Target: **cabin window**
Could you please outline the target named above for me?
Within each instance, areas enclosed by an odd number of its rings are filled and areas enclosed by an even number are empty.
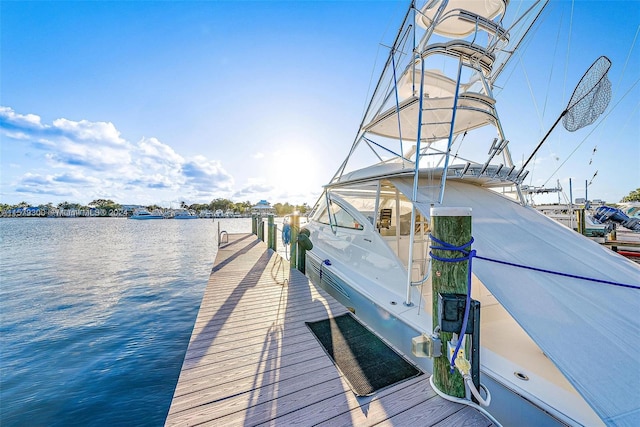
[[[329,216],[329,211],[326,205],[326,201],[323,200],[319,202],[314,219],[320,223],[338,226],[336,227],[360,230],[364,229],[363,225],[337,203],[334,201],[330,201],[331,211],[331,219]]]
[[[326,200],[326,196],[324,193],[321,198],[320,198],[310,214],[309,217],[321,223],[329,224],[329,218],[327,208]]]
[[[338,227],[354,229],[361,230],[365,227],[357,221],[352,215],[345,210],[338,204],[331,200],[331,207],[333,215],[335,219],[336,224]]]
[[[317,221],[321,223],[328,224],[330,224],[330,219],[328,213],[328,211],[325,206],[320,212],[319,210],[320,213],[317,218]]]
[[[342,187],[332,190],[332,192],[340,197],[340,200],[344,200],[352,211],[353,213],[355,211],[365,217],[370,224],[374,226],[376,214],[376,204],[378,188],[377,182],[372,184],[359,184],[354,186]],[[363,229],[360,227],[356,227],[354,228]],[[356,220],[353,224],[357,224]]]

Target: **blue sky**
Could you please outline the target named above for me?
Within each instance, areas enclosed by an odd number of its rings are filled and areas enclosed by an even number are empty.
[[[408,3],[387,1],[243,2],[149,2],[145,1],[31,2],[1,1],[0,124],[1,151],[0,202],[13,204],[24,200],[34,204],[66,201],[86,204],[97,198],[109,198],[121,203],[206,203],[220,196],[238,201],[268,201],[312,204],[347,153],[361,119],[374,67],[385,59],[382,44],[390,44]],[[613,99],[604,116],[595,125],[571,134],[559,127],[539,153],[529,184],[551,186],[558,178],[568,193],[568,179],[573,177],[575,198],[584,193],[584,181],[599,171],[589,189],[589,197],[616,201],[640,185],[640,53],[636,36],[640,19],[640,1],[553,1],[533,39],[505,75],[505,89],[498,91],[498,106],[515,160],[525,158],[563,109],[581,75],[600,54],[612,59]],[[562,35],[571,22],[572,38]]]

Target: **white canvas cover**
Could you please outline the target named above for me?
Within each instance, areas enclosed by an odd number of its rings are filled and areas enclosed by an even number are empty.
[[[487,20],[494,18],[505,11],[506,5],[506,0],[450,0],[444,10],[443,17],[444,17],[436,28],[435,32],[441,35],[454,38],[462,38],[472,33],[476,27],[474,23],[453,18],[446,19],[446,17],[453,15],[459,10],[465,10],[477,15]],[[426,28],[433,22],[433,19],[440,5],[440,2],[427,2],[419,15],[418,24]]]
[[[479,93],[467,92],[459,95],[458,104],[454,129],[455,134],[481,127],[495,121],[493,109],[494,100]],[[447,138],[449,134],[452,120],[454,97],[430,98],[423,99],[423,113],[425,120],[422,126],[422,137],[432,140],[437,140]],[[400,135],[398,127],[398,110],[394,107],[379,115],[362,129],[377,135],[399,139]],[[416,119],[419,112],[419,98],[411,97],[399,104],[400,122],[403,139],[408,140],[415,140],[417,133]]]
[[[640,426],[640,290],[540,272],[474,259],[473,271],[504,307],[555,364],[607,425]],[[472,208],[472,234],[475,239],[473,246],[479,256],[559,272],[640,287],[640,267],[632,262],[544,216],[532,208],[523,206],[493,191],[459,181],[447,181],[443,205]],[[412,192],[413,178],[395,178],[391,181],[410,199]],[[430,203],[426,194],[420,194],[417,206],[423,215],[429,217]]]

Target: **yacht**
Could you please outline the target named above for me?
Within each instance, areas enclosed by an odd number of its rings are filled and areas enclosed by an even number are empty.
[[[526,203],[522,188],[530,159],[520,165],[511,159],[509,136],[505,134],[499,114],[501,106],[493,94],[502,72],[547,6],[546,1],[529,2],[523,7],[509,0],[435,0],[420,4],[412,2],[406,13],[351,147],[311,212],[305,227],[314,248],[306,252],[306,275],[350,309],[355,316],[425,372],[432,373],[436,364],[451,364],[453,373],[465,378],[463,395],[447,398],[485,410],[496,425],[607,425],[640,426],[640,369],[640,323],[637,313],[640,303],[640,266],[549,218]],[[590,124],[584,115],[598,117],[607,106],[611,88],[606,74],[611,61],[602,55],[587,69],[560,120],[567,130]],[[464,309],[457,322],[467,326],[473,317],[479,325],[479,338],[465,329],[444,332],[442,308],[449,295],[433,290],[435,283],[443,280],[445,260],[456,260],[470,272],[462,281]],[[462,225],[436,237],[434,225],[451,217],[454,224],[469,224],[472,238],[463,237]],[[374,162],[356,161],[356,154],[365,151]],[[458,366],[459,356],[472,367],[472,373]],[[439,394],[446,395],[432,376],[432,385]]]
[[[141,220],[160,219],[164,219],[164,217],[161,212],[153,212],[153,213],[144,208],[136,208],[138,209],[134,209],[133,214],[128,218],[132,219]]]

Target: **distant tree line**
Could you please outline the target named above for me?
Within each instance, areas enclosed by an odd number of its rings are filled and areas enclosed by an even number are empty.
[[[94,216],[109,216],[109,213],[123,209],[123,205],[117,203],[109,199],[96,199],[87,205],[83,205],[78,203],[61,202],[54,206],[52,203],[42,204],[34,207],[25,201],[12,205],[0,203],[0,213],[14,209],[36,207],[43,212],[48,212],[56,210],[67,210],[88,211],[93,209],[100,213]],[[250,201],[238,202],[234,202],[228,199],[218,198],[207,204],[188,204],[183,201],[180,204],[180,208],[192,210],[199,212],[206,210],[214,212],[219,209],[225,212],[229,210],[242,214],[250,212],[253,205]],[[311,209],[306,203],[299,205],[292,205],[288,203],[275,203],[274,207],[278,216],[282,216],[290,214],[296,210],[303,215]],[[163,209],[167,208],[155,204],[145,207],[150,210]]]
[[[621,200],[621,202],[625,202],[640,201],[640,188],[636,188],[638,189],[632,191],[626,196]]]
[[[93,209],[99,210],[99,216],[108,216],[109,212],[123,209],[123,205],[117,203],[109,199],[96,199],[87,205],[83,205],[78,203],[72,203],[65,201],[54,206],[51,202],[35,206],[43,212],[48,212],[56,209],[61,210],[82,210],[87,211]],[[200,212],[204,210],[215,211],[219,209],[225,212],[229,210],[242,214],[249,213],[253,205],[250,201],[238,202],[223,198],[217,198],[206,204],[188,204],[182,200],[179,207]],[[292,205],[288,203],[277,203],[273,205],[277,215],[282,216],[290,214],[296,211],[303,215],[309,212],[311,208],[307,203],[300,205]],[[34,207],[25,201],[13,205],[0,203],[0,213],[19,208],[27,208]],[[622,198],[621,202],[625,202],[640,201],[640,188],[633,190],[626,196]],[[155,204],[145,207],[150,210],[161,209],[167,209]]]
[[[291,214],[295,211],[298,211],[302,215],[304,215],[312,209],[306,203],[299,205],[291,205],[288,203],[277,203],[273,205],[273,206],[276,211],[276,216],[283,216]]]

